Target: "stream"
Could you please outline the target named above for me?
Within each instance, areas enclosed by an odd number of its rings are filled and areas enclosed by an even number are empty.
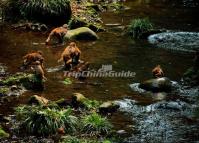
[[[47,81],[45,84],[45,90],[41,92],[27,91],[21,96],[8,102],[0,104],[0,114],[9,115],[13,113],[13,108],[20,104],[26,103],[31,95],[39,95],[53,101],[62,98],[69,98],[75,92],[81,93],[88,98],[103,101],[116,100],[120,107],[120,111],[113,114],[110,118],[116,130],[125,130],[126,134],[121,135],[125,143],[142,142],[163,142],[167,143],[174,142],[195,142],[199,141],[199,124],[192,117],[192,112],[196,105],[195,98],[199,93],[197,88],[187,89],[178,85],[178,90],[177,95],[172,95],[168,98],[157,99],[152,95],[143,96],[138,92],[131,89],[129,85],[135,83],[139,83],[142,81],[152,78],[151,70],[157,65],[160,64],[164,71],[166,77],[168,77],[173,81],[180,82],[183,74],[193,63],[193,53],[187,52],[183,52],[155,47],[146,40],[134,40],[127,36],[123,35],[123,31],[122,26],[128,25],[131,19],[137,18],[148,17],[154,23],[155,27],[178,31],[199,32],[199,21],[196,20],[199,13],[199,6],[198,2],[193,0],[171,2],[168,0],[128,0],[124,3],[128,8],[118,13],[114,12],[103,12],[101,16],[107,31],[98,33],[100,39],[94,42],[82,41],[76,42],[82,53],[81,60],[91,62],[90,69],[98,70],[104,65],[112,65],[113,71],[130,71],[136,73],[135,77],[127,78],[106,77],[102,78],[87,78],[86,83],[82,83],[75,79],[72,80],[72,84],[67,85],[61,84],[65,77],[62,71],[57,72],[56,68],[60,66],[57,62],[66,45],[54,46],[46,46],[44,43],[48,33],[44,33],[30,32],[12,29],[8,26],[4,26],[0,28],[0,63],[6,66],[8,72],[13,73],[20,71],[19,67],[22,63],[22,57],[27,53],[31,51],[39,50],[43,52],[45,59],[44,65],[48,72],[50,69],[55,71],[46,73]],[[113,26],[108,25],[113,23]]]

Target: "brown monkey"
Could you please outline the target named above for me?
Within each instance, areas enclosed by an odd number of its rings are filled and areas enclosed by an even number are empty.
[[[62,25],[64,26],[58,27],[56,28],[51,31],[47,39],[46,40],[46,45],[48,45],[50,41],[52,38],[52,37],[56,37],[58,39],[59,43],[63,43],[63,38],[66,33],[67,33],[68,29],[68,28],[67,24]]]
[[[156,78],[160,78],[164,76],[163,70],[162,70],[160,65],[157,65],[152,71],[153,76]]]
[[[57,61],[59,62],[64,61],[66,67],[67,67],[72,64],[72,66],[77,65],[79,63],[79,59],[81,54],[81,52],[78,47],[77,47],[75,42],[72,42],[68,45],[70,46],[67,46],[63,52],[62,51],[61,58]]]
[[[36,62],[32,63],[31,69],[36,73],[34,74],[40,78],[40,79],[47,80],[47,79],[44,74],[44,71],[41,65],[41,62],[39,61],[34,61]]]
[[[43,70],[44,70],[43,61],[44,63],[44,58],[41,51],[35,51],[37,52],[33,52],[26,54],[23,58],[23,66],[26,68],[30,65],[37,61],[39,61]]]

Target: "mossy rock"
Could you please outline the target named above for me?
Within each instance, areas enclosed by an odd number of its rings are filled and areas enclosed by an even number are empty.
[[[69,29],[67,33],[64,37],[64,39],[67,40],[95,40],[99,39],[99,38],[96,33],[87,27],[81,27],[76,29],[70,30]]]
[[[95,100],[90,100],[83,95],[84,94],[78,93],[74,93],[72,96],[72,106],[76,107],[80,107],[88,109],[97,109],[99,106],[100,104],[101,103]]]
[[[30,97],[29,102],[31,104],[43,105],[43,106],[48,104],[49,102],[49,100],[43,97],[36,95],[34,95]]]
[[[141,88],[148,91],[157,92],[170,92],[172,87],[172,83],[171,80],[166,77],[161,77],[163,78],[150,79],[145,81],[141,83],[140,82],[139,88]]]
[[[80,27],[84,27],[85,25],[85,28],[88,23],[84,20],[86,19],[82,19],[78,17],[74,17],[72,18],[71,19],[68,24],[69,28],[71,29],[75,29]]]
[[[9,89],[8,87],[0,87],[0,97],[3,96],[4,96],[8,93]]]
[[[74,105],[83,103],[82,104],[83,104],[84,100],[85,102],[86,98],[83,94],[79,93],[74,93],[72,96],[72,104]]]
[[[118,110],[120,106],[118,105],[113,101],[109,101],[102,103],[99,107],[100,114],[101,113],[111,113],[117,111],[117,108]]]
[[[7,138],[10,136],[8,133],[6,133],[0,126],[0,139]]]
[[[60,107],[72,106],[71,105],[71,101],[63,98],[60,99],[54,102],[56,104]]]
[[[94,23],[89,22],[88,23],[86,19],[82,19],[78,17],[73,17],[69,22],[68,24],[70,29],[74,29],[82,27],[87,27],[94,31],[95,32],[100,32],[105,31],[103,27],[98,23],[94,22]]]

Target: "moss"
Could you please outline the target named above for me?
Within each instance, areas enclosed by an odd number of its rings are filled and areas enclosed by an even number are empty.
[[[9,90],[9,88],[7,87],[0,87],[0,95],[3,94],[3,95],[7,93]]]
[[[66,86],[67,85],[72,84],[72,80],[71,82],[70,78],[65,78],[63,82]]]
[[[108,7],[112,8],[113,9],[116,11],[118,11],[124,8],[123,4],[118,2],[113,2],[115,3],[111,3]]]
[[[86,19],[81,18],[77,17],[74,16],[69,22],[68,24],[70,29],[74,29],[82,27],[87,27],[96,32],[98,32],[105,31],[102,25],[96,22],[91,22]],[[91,11],[87,12],[91,14],[93,12]]]
[[[1,81],[0,80],[0,84],[5,85],[12,85],[21,83],[29,79],[32,75],[30,74],[21,73],[17,73],[17,74],[10,76],[6,78]]]
[[[4,131],[1,127],[0,125],[0,139],[4,138],[8,138],[10,135]]]
[[[65,41],[70,40],[95,40],[99,39],[99,38],[96,33],[87,27],[81,27],[76,29],[70,30],[69,29],[67,33],[64,37],[64,39]]]
[[[87,98],[83,95],[80,93],[75,93],[72,97],[72,105],[76,107],[80,107],[79,106],[89,110],[92,109],[96,109],[100,106],[100,102],[95,100],[91,100]]]

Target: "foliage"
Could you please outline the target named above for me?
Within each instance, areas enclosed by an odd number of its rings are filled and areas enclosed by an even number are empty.
[[[85,108],[90,109],[95,109],[99,107],[100,106],[100,102],[95,100],[93,100],[85,99],[84,101],[83,99],[83,104]]]
[[[96,140],[88,139],[84,139],[82,138],[80,139],[76,137],[70,136],[68,136],[68,137],[64,139],[61,143],[100,143]]]
[[[72,84],[72,80],[71,82],[70,78],[65,78],[63,82],[66,86],[67,85]]]
[[[0,84],[5,85],[10,85],[17,84],[25,80],[26,80],[32,76],[31,74],[18,73],[18,74],[13,75],[8,77],[3,80],[0,81]]]
[[[136,19],[132,20],[129,27],[128,26],[128,31],[129,35],[133,37],[134,38],[140,38],[141,34],[142,34],[149,31],[149,30],[153,29],[153,25],[149,20],[148,18],[143,18],[145,19]]]
[[[72,132],[76,130],[77,118],[71,115],[71,109],[69,108],[64,110],[60,110],[53,108],[51,109],[47,107],[45,108],[41,106],[20,106],[16,108],[16,112],[17,118],[21,123],[21,127],[25,129],[27,133],[32,134],[40,135],[45,136],[43,135],[48,135],[56,133],[57,129],[61,127],[63,127],[66,133],[67,132]]]
[[[2,94],[6,94],[9,90],[9,88],[7,87],[0,87],[0,96]]]
[[[9,134],[4,131],[1,127],[0,125],[0,140],[2,138],[6,138],[10,136]]]
[[[16,17],[19,16],[21,16],[27,19],[31,20],[35,20],[47,23],[50,22],[53,22],[52,19],[54,20],[55,23],[55,19],[59,22],[60,19],[58,19],[55,18],[61,18],[63,20],[64,18],[64,22],[61,23],[66,23],[67,19],[69,19],[71,15],[70,1],[68,0],[9,0],[8,6],[6,7],[10,8],[10,12],[14,15],[13,11],[17,11]]]
[[[87,134],[91,136],[100,135],[102,134],[105,135],[109,134],[112,128],[112,126],[106,118],[102,117],[98,114],[96,113],[92,113],[92,114],[84,116],[82,120],[83,126],[82,131]]]
[[[109,140],[99,141],[95,138],[79,138],[72,136],[66,136],[66,138],[64,138],[64,140],[60,143],[111,143]]]

